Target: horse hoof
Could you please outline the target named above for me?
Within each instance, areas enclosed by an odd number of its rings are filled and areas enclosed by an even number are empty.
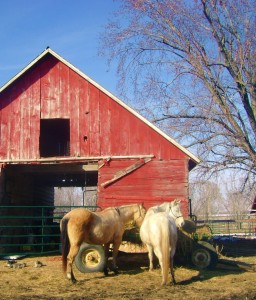
[[[110,275],[108,274],[108,270],[106,269],[105,268],[103,272],[105,276],[106,276]]]
[[[75,284],[77,280],[73,277],[69,275],[71,274],[69,274],[68,273],[67,278],[70,282],[74,284],[74,282]]]
[[[114,269],[114,274],[116,275],[120,274],[119,273],[118,269]]]

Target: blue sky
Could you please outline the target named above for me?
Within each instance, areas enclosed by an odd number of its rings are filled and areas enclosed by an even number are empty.
[[[113,12],[118,5],[117,1],[109,0],[19,0],[0,0],[0,39],[1,43],[0,52],[0,87],[1,87],[41,53],[48,46],[55,51],[65,59],[112,93],[117,95],[116,91],[117,79],[114,68],[109,69],[107,65],[107,58],[99,57],[98,54],[100,33],[102,33],[107,22]]]

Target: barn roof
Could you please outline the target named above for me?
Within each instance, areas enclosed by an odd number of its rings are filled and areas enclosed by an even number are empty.
[[[97,88],[107,95],[128,111],[134,115],[141,120],[175,146],[183,152],[196,164],[200,162],[199,158],[194,155],[188,150],[177,142],[162,131],[157,127],[150,122],[118,98],[112,94],[96,82],[89,77],[66,60],[50,48],[48,46],[44,51],[31,62],[17,74],[12,78],[4,85],[0,89],[0,94],[4,90],[25,73],[37,63],[41,59],[48,54],[50,54],[60,61],[66,65],[75,72],[92,84]]]

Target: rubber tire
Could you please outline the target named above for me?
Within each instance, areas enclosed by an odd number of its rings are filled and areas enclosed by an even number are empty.
[[[104,271],[105,261],[106,261],[105,254],[103,247],[100,245],[93,245],[85,243],[83,243],[80,248],[79,252],[75,258],[75,264],[78,270],[83,273],[100,272]]]
[[[191,261],[193,265],[200,269],[204,269],[206,268],[210,269],[214,269],[216,266],[218,262],[218,256],[215,249],[212,245],[208,243],[203,241],[199,241],[196,246],[192,253],[191,257]]]

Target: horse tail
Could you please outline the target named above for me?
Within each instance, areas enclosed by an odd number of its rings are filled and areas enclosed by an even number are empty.
[[[67,256],[69,252],[70,245],[68,236],[67,227],[69,219],[67,218],[63,218],[61,221],[61,236],[62,254],[62,262],[63,270],[66,274],[67,266]]]
[[[166,284],[168,279],[168,275],[170,266],[170,249],[169,251],[170,245],[170,238],[169,225],[167,221],[167,224],[163,223],[162,224],[162,238],[161,242],[162,252],[162,273],[163,279],[162,284]]]

